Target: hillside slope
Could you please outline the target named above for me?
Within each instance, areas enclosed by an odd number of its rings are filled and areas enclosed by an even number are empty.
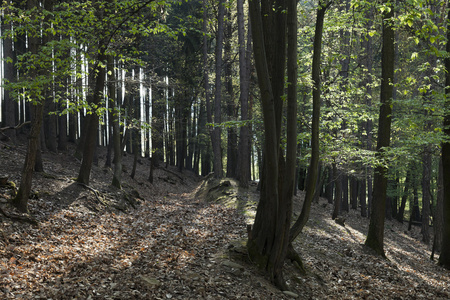
[[[133,162],[131,156],[124,157],[125,170],[123,191],[110,187],[112,170],[94,166],[90,188],[81,186],[74,182],[80,163],[68,153],[44,153],[45,173],[34,175],[30,212],[39,225],[9,219],[1,214],[0,251],[0,299],[271,299],[290,299],[296,297],[310,299],[450,299],[450,273],[429,260],[429,248],[420,243],[419,228],[408,232],[405,225],[389,221],[386,225],[386,253],[389,260],[383,260],[368,253],[362,245],[369,221],[360,217],[358,211],[351,211],[346,217],[345,228],[330,219],[332,207],[323,200],[313,206],[310,221],[295,245],[304,260],[309,274],[301,277],[290,262],[286,263],[285,276],[294,294],[283,293],[273,287],[249,261],[245,253],[246,223],[251,223],[257,199],[256,186],[244,191],[237,188],[232,180],[224,186],[216,182],[201,192],[206,183],[190,172],[177,173],[175,168],[155,170],[155,184],[148,183],[149,159],[140,159],[135,180],[128,177]],[[24,145],[14,146],[0,143],[0,158],[1,172],[18,184],[25,150]],[[16,213],[7,203],[10,190],[4,187],[0,189],[0,206],[9,216]],[[303,193],[294,199],[298,215]],[[105,149],[100,149],[99,162],[103,167],[105,156]],[[205,197],[211,189],[217,193],[211,198]]]

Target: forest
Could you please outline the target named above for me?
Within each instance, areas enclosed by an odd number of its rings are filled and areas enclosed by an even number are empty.
[[[450,1],[426,0],[296,0],[94,0],[90,1],[4,0],[1,5],[0,78],[0,299],[8,299],[334,299],[449,299],[450,291]]]

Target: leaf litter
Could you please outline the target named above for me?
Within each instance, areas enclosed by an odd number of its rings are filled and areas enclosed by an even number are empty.
[[[80,163],[65,153],[44,153],[46,174],[35,174],[33,180],[34,197],[29,202],[31,214],[38,220],[38,226],[11,220],[2,216],[0,240],[0,299],[291,299],[295,297],[309,299],[450,299],[450,273],[430,260],[430,247],[421,243],[420,228],[406,231],[406,226],[395,221],[386,221],[386,260],[374,256],[362,246],[368,227],[368,219],[361,217],[359,211],[353,210],[346,214],[345,226],[338,225],[330,219],[332,208],[324,199],[313,205],[310,220],[294,246],[301,256],[307,269],[307,275],[300,275],[291,262],[286,262],[284,273],[292,293],[284,293],[274,288],[250,262],[245,253],[246,224],[251,222],[257,196],[256,187],[252,186],[249,191],[223,194],[250,201],[245,207],[248,213],[229,205],[230,200],[206,201],[197,192],[201,179],[187,171],[172,177],[175,167],[166,172],[164,168],[156,169],[154,185],[147,182],[150,161],[142,158],[134,180],[123,174],[124,188],[119,190],[110,187],[112,170],[94,166],[90,187],[98,192],[102,201],[91,191],[73,182]],[[3,171],[9,174],[11,180],[18,184],[21,166],[17,161],[23,161],[24,145],[3,147],[0,151]],[[13,211],[7,204],[8,191],[0,189],[0,205],[4,210]],[[303,195],[300,191],[294,202],[297,216],[301,207]],[[132,165],[132,156],[123,158],[128,167]],[[101,148],[100,162],[106,152]],[[130,195],[134,195],[133,202],[129,202]]]

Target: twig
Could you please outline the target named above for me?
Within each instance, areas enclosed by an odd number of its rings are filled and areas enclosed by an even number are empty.
[[[14,130],[20,129],[23,126],[31,123],[31,121],[26,121],[28,122],[25,122],[14,127],[15,126],[9,126],[1,128],[0,127],[0,132],[1,132],[5,131],[9,129]]]

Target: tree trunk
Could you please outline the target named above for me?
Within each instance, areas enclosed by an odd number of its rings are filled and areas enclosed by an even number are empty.
[[[437,195],[436,206],[434,210],[433,219],[433,230],[434,234],[432,251],[431,258],[433,261],[435,252],[440,252],[442,243],[443,235],[443,199],[444,195],[443,186],[443,173],[442,158],[439,161],[439,170],[437,186]]]
[[[89,184],[90,174],[94,157],[94,153],[97,145],[96,139],[98,130],[99,119],[98,115],[95,110],[89,117],[89,121],[86,134],[86,137],[83,149],[83,155],[82,162],[77,179],[78,182],[88,185]],[[95,76],[95,88],[93,93],[91,102],[94,106],[98,106],[101,100],[102,95],[105,84],[106,68],[101,65],[106,64],[106,58],[104,46],[100,45],[98,57],[98,61],[95,68],[94,72]]]
[[[240,97],[239,99],[241,107],[241,121],[246,122],[249,118],[249,106],[248,102],[249,92],[250,78],[251,49],[247,49],[247,54],[245,48],[245,36],[243,0],[237,0],[238,37],[239,49],[239,67],[240,89]],[[239,148],[238,164],[239,174],[239,184],[241,187],[248,188],[250,179],[250,148],[249,125],[245,124],[240,127]],[[248,33],[248,46],[250,43],[251,35]],[[249,26],[251,27],[250,21]]]
[[[426,245],[430,245],[430,230],[429,225],[430,219],[430,215],[431,197],[432,199],[431,190],[431,185],[430,187],[431,179],[431,150],[429,146],[427,146],[423,155],[423,162],[422,167],[423,165],[422,190],[422,240]]]
[[[33,106],[32,113],[32,123],[30,133],[28,139],[27,151],[23,169],[21,175],[21,179],[18,191],[15,197],[11,199],[11,204],[16,207],[19,211],[24,213],[28,212],[28,200],[31,190],[33,170],[35,165],[36,154],[38,150],[40,132],[42,124],[43,114],[43,104],[37,100]],[[30,35],[28,38],[29,51],[33,54],[38,54],[38,37],[35,35]],[[38,8],[38,4],[36,0],[27,0],[27,7],[29,9]],[[37,73],[36,69],[32,68],[27,75],[32,79],[36,77]],[[31,90],[29,91],[31,94],[35,91]]]
[[[221,135],[221,129],[220,125],[222,121],[221,119],[222,85],[222,63],[224,28],[225,0],[219,0],[218,15],[218,25],[216,39],[215,60],[215,85],[214,108],[214,127],[211,133],[211,139],[214,157],[213,163],[214,167],[214,177],[218,178],[222,178],[223,169],[222,158]]]
[[[3,127],[13,127],[17,125],[16,114],[17,114],[16,109],[17,105],[11,95],[11,92],[7,89],[3,89],[2,114],[2,119]],[[3,38],[4,78],[5,81],[11,83],[15,82],[15,75],[13,61],[13,43],[12,38],[8,37]],[[15,144],[16,134],[16,130],[7,130],[3,133]],[[7,23],[3,17],[2,20],[2,33],[8,30],[11,30],[11,23]],[[5,10],[4,13],[8,15],[8,10]]]
[[[326,169],[327,175],[327,182],[325,188],[325,197],[328,201],[329,205],[333,203],[333,196],[334,184],[334,180],[332,172],[332,168],[328,166]]]
[[[409,189],[410,185],[411,179],[412,174],[410,169],[408,169],[405,180],[404,185],[404,189],[402,195],[400,206],[396,217],[397,221],[403,223],[404,217],[404,213],[406,205],[406,202],[408,198]]]
[[[376,157],[383,158],[383,148],[389,146],[390,142],[393,87],[394,75],[394,31],[391,19],[394,15],[394,8],[392,4],[389,0],[383,0],[383,4],[389,7],[382,14],[382,57],[381,68],[382,70],[380,99],[381,105],[380,109],[377,148]],[[384,228],[387,184],[387,168],[383,166],[379,166],[375,168],[374,184],[373,205],[368,234],[364,244],[373,250],[378,254],[384,257]]]
[[[116,97],[116,78],[114,68],[114,61],[112,56],[108,54],[108,64],[107,66],[109,74],[108,89],[108,97],[110,100],[111,107],[111,111],[110,115],[112,126],[112,141],[109,142],[113,145],[114,155],[113,161],[114,163],[114,169],[113,174],[112,185],[120,189],[121,187],[122,161],[121,133],[120,129],[119,118],[120,107]]]
[[[337,167],[335,162],[333,162],[333,176],[335,179],[335,188],[334,207],[332,215],[332,219],[334,220],[335,219],[340,215],[341,211],[341,205],[342,185],[341,179],[340,172]]]
[[[366,186],[366,180],[368,183],[369,179],[369,178],[365,176],[362,180],[361,178],[361,193],[359,198],[359,202],[361,205],[361,217],[367,217],[367,211]]]
[[[343,211],[349,212],[349,196],[348,175],[344,174],[341,174],[341,179],[342,195],[342,199],[341,203],[342,203],[341,207]]]
[[[443,176],[444,199],[443,200],[443,232],[441,252],[439,259],[439,264],[445,268],[450,269],[450,142],[447,140],[442,143],[442,150]],[[446,78],[445,87],[446,87],[445,91],[447,96],[446,101],[446,107],[450,107],[450,57],[446,56],[445,59]],[[444,116],[444,124],[443,122],[444,133],[447,138],[450,138],[450,112],[447,111]],[[447,39],[450,40],[450,23],[447,21]],[[446,43],[446,49],[447,53],[450,53],[450,43]],[[448,12],[447,20],[450,20],[450,9]],[[450,1],[447,1],[447,6],[450,6]]]
[[[296,84],[288,85],[286,134],[286,161],[281,153],[280,120],[276,115],[282,111],[282,92],[284,85],[284,69],[286,57],[285,44],[286,30],[288,26],[289,43],[288,48],[288,81],[295,84],[297,75],[296,52],[297,19],[296,14],[296,1],[290,0],[286,9],[284,1],[275,2],[265,1],[261,5],[256,1],[251,1],[249,5],[254,45],[255,63],[261,95],[264,126],[264,162],[260,201],[258,205],[254,226],[247,244],[250,256],[261,268],[265,270],[272,282],[281,289],[287,289],[282,272],[284,261],[287,254],[289,242],[289,229],[292,212],[292,200],[295,176],[296,144]],[[270,28],[273,23],[277,28]],[[272,10],[272,5],[275,5],[276,9]],[[287,15],[287,23],[285,12],[287,8]],[[269,54],[278,54],[273,57]]]
[[[309,218],[312,201],[314,197],[319,171],[319,132],[320,110],[321,84],[320,86],[320,72],[322,41],[323,25],[326,11],[330,4],[323,1],[320,1],[318,6],[314,40],[313,48],[314,48],[312,65],[313,95],[313,110],[311,130],[311,156],[306,181],[306,191],[305,198],[300,215],[290,230],[289,240],[291,244],[301,232]]]
[[[352,209],[356,210],[358,207],[358,182],[355,176],[351,176],[350,181],[350,197],[351,209]]]

